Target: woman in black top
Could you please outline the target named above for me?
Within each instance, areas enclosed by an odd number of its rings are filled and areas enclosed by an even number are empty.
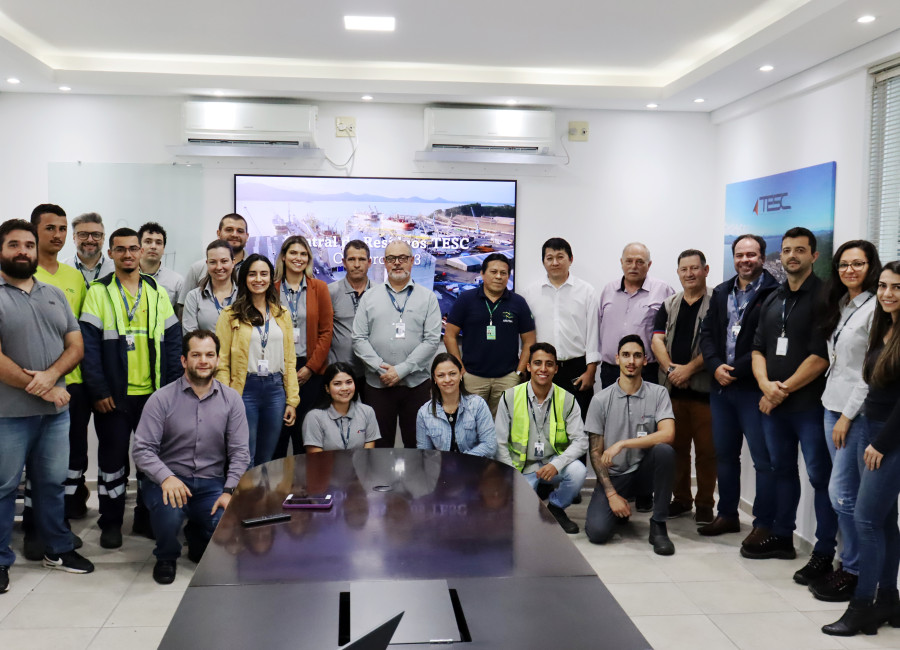
[[[885,265],[878,281],[876,305],[864,370],[864,377],[870,387],[864,406],[869,426],[860,443],[862,470],[859,492],[854,516],[859,540],[859,580],[848,609],[838,622],[822,627],[826,634],[848,636],[858,633],[875,634],[881,624],[888,622],[895,627],[900,627],[900,599],[897,587],[898,568],[900,564],[900,528],[898,524],[898,496],[900,492],[900,260]]]

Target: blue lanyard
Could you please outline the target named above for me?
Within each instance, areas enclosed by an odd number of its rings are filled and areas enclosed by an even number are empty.
[[[91,282],[97,279],[102,269],[103,260],[102,254],[95,268],[93,280],[89,281],[85,278],[85,283],[87,288],[89,288]],[[75,260],[76,267],[84,276],[84,271],[87,269],[82,264],[76,255]]]
[[[214,293],[212,295],[215,306],[217,310],[217,313],[221,313],[223,306],[219,302],[217,298]],[[227,298],[224,306],[230,306],[232,302],[233,295]]]
[[[305,285],[305,279],[301,279],[300,287],[296,292],[291,288],[285,280],[282,284],[282,290],[285,295],[287,304],[292,317],[292,321],[296,327],[297,325],[297,314],[299,306],[299,300]]]
[[[851,318],[859,311],[876,295],[870,294],[869,298],[859,307],[851,312],[846,318],[843,323],[834,335],[833,342],[833,348],[836,349],[839,338],[844,328],[848,323]]]
[[[395,309],[399,312],[400,316],[400,320],[402,321],[402,317],[409,300],[411,293],[413,289],[413,285],[409,287],[403,292],[406,293],[406,298],[401,309],[391,290],[385,285],[386,290]]]
[[[135,314],[140,303],[142,295],[143,285],[142,279],[139,276],[138,290],[136,298],[133,306],[129,308],[125,291],[118,277],[116,277],[116,282],[120,291],[121,296],[126,308],[126,312],[129,323],[133,320]]]
[[[345,450],[349,448],[350,438],[351,424],[351,420],[349,416],[343,416],[338,418],[337,422],[343,445]],[[347,420],[347,425],[346,436],[344,430],[342,423],[345,420]]]
[[[266,348],[269,336],[269,308],[268,303],[266,307],[265,323],[265,327],[264,332],[261,327],[255,326],[258,333],[260,337],[261,346],[264,351]]]

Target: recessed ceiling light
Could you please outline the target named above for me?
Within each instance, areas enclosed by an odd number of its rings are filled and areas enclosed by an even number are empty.
[[[364,101],[371,101],[373,100],[373,96],[369,95],[364,95],[360,98]]]
[[[385,16],[381,17],[375,16],[344,16],[345,29],[350,30],[383,31],[395,31],[395,18],[390,16]]]
[[[706,100],[702,98],[696,98],[695,100],[694,98],[694,103],[702,103]]]
[[[774,66],[767,64],[760,67],[759,70],[763,72],[769,72],[773,70],[774,70]]]
[[[876,20],[875,16],[869,15],[860,16],[857,20],[858,23],[865,24],[870,23]]]
[[[59,86],[59,90],[65,92],[71,91],[71,87],[67,86]]]
[[[508,105],[512,106],[517,104],[517,100],[514,99],[510,99],[505,102]]]
[[[11,77],[6,79],[7,82],[11,84],[19,84],[20,80],[19,79],[14,77]]]
[[[646,105],[646,108],[650,109],[654,109],[658,108],[658,104],[654,103],[650,103]]]

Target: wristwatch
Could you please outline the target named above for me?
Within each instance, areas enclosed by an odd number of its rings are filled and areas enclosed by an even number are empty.
[[[670,365],[666,370],[666,374],[668,375],[669,374],[676,369],[674,365]]]
[[[223,488],[223,493],[230,494],[228,495],[233,495],[235,488],[231,487],[225,487],[227,488]]]

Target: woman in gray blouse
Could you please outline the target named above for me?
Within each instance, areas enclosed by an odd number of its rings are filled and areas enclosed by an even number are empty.
[[[186,296],[182,317],[183,334],[200,329],[215,331],[218,316],[224,308],[232,304],[236,296],[237,288],[233,278],[234,262],[234,254],[228,242],[220,239],[212,242],[207,246],[206,255],[207,275],[198,287],[188,292]]]
[[[302,426],[303,441],[308,453],[324,451],[374,447],[375,441],[381,437],[374,411],[371,407],[359,401],[353,376],[353,367],[340,361],[327,366],[323,376],[325,395],[319,407],[308,412]]]

